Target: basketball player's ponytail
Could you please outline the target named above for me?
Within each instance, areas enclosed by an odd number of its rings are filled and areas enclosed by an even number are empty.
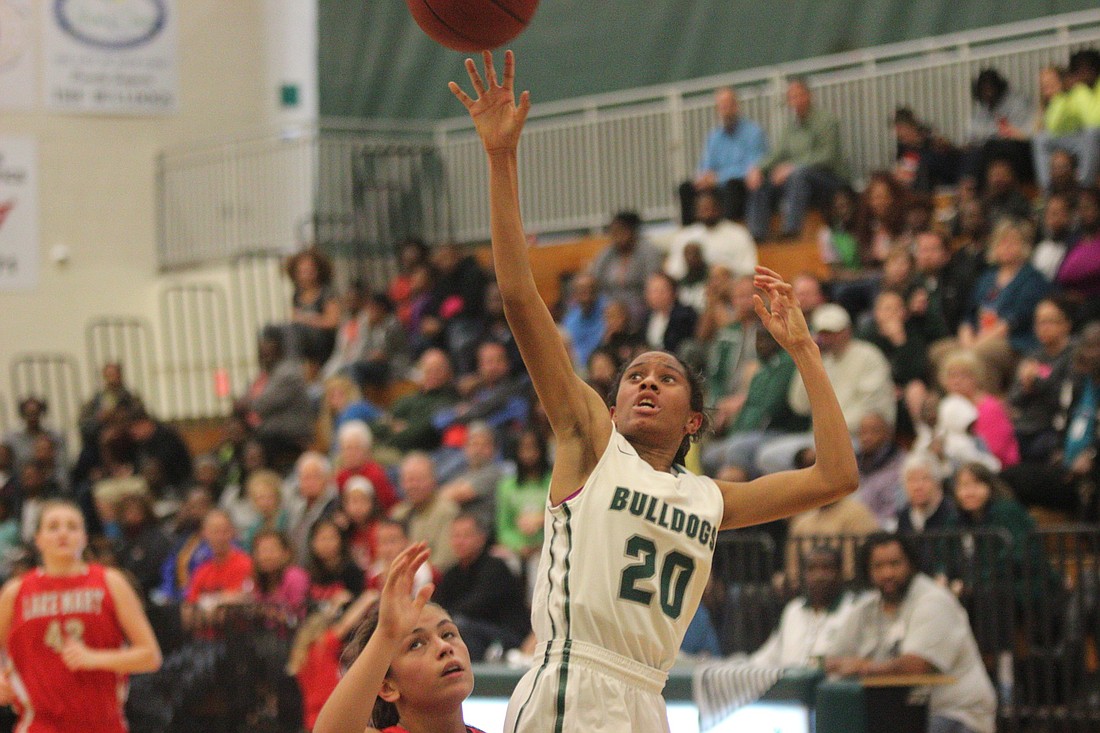
[[[376,629],[378,624],[378,604],[369,610],[351,640],[345,647],[341,657],[341,663],[345,671],[350,667],[365,648]],[[371,716],[370,725],[380,730],[397,725],[399,721],[399,715],[396,706],[392,703],[384,700],[380,697],[376,697]]]

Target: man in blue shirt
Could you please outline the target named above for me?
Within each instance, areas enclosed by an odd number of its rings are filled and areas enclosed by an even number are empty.
[[[597,280],[591,274],[582,272],[573,278],[571,301],[564,314],[561,325],[568,334],[572,345],[575,365],[581,370],[585,369],[591,353],[599,346],[603,336],[605,325],[603,315],[605,300],[599,293]]]
[[[715,91],[715,105],[720,124],[709,132],[694,180],[683,183],[680,187],[682,221],[685,226],[694,222],[694,198],[698,191],[712,189],[718,194],[726,218],[737,221],[743,219],[747,194],[744,179],[749,169],[754,166],[767,151],[767,143],[762,129],[753,121],[741,117],[737,93],[733,88],[725,87]]]

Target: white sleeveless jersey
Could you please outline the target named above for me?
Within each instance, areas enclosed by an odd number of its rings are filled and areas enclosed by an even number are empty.
[[[548,506],[544,522],[545,536],[533,599],[532,624],[539,642],[575,640],[592,644],[653,668],[667,671],[672,665],[708,580],[717,533],[723,514],[723,499],[715,482],[677,467],[670,473],[658,472],[645,462],[623,436],[613,429],[607,448],[579,493],[556,507]]]

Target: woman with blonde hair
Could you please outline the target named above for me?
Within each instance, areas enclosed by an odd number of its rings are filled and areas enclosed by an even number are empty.
[[[990,393],[984,386],[987,382],[987,366],[976,353],[969,351],[958,351],[947,356],[940,366],[939,381],[947,396],[956,395],[963,397],[973,405],[977,413],[972,429],[974,435],[984,441],[988,450],[998,459],[1003,467],[1012,466],[1020,462],[1019,447],[1007,409],[1002,399]]]
[[[1050,289],[1050,282],[1030,263],[1036,228],[1026,220],[1002,220],[996,227],[989,241],[986,257],[992,266],[978,278],[971,295],[971,300],[958,334],[960,344],[965,348],[972,348],[994,367],[997,388],[1003,387],[1012,373],[1016,357],[1039,347],[1033,331],[1033,318],[1036,307]]]
[[[383,411],[365,398],[358,384],[346,375],[338,374],[324,380],[324,396],[318,420],[316,436],[317,445],[326,451],[335,450],[336,444],[335,437],[341,426],[352,420],[360,420],[368,424],[382,417]]]

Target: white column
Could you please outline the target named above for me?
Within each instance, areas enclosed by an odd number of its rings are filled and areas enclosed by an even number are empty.
[[[315,128],[319,113],[318,96],[318,0],[262,0],[265,26],[265,124],[279,136],[275,147],[251,163],[253,170],[266,184],[242,195],[256,197],[249,207],[257,213],[262,233],[258,244],[290,252],[316,241],[313,222],[318,143]]]
[[[263,4],[266,24],[266,57],[267,112],[269,122],[279,127],[293,127],[316,122],[318,115],[318,23],[317,0],[264,0]]]

